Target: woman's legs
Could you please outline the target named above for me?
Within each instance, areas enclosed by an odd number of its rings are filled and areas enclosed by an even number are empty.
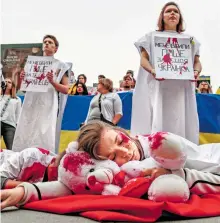
[[[3,137],[7,149],[11,150],[12,148],[13,141],[16,128],[3,122],[1,122],[1,134]]]

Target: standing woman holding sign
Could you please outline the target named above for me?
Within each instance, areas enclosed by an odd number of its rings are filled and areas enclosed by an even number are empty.
[[[169,45],[176,47],[175,51],[178,51],[178,44],[177,40],[180,38],[185,38],[190,40],[190,55],[192,67],[191,69],[194,73],[194,75],[196,81],[202,69],[199,57],[199,47],[200,45],[194,37],[184,34],[183,22],[183,18],[178,5],[174,2],[169,2],[163,7],[158,20],[158,30],[147,34],[138,41],[135,44],[140,54],[140,66],[135,89],[133,95],[131,128],[131,134],[148,134],[159,131],[168,131],[181,136],[197,144],[199,139],[199,125],[195,92],[195,83],[189,80],[165,79],[162,78],[158,79],[155,70],[155,57],[154,46],[155,36],[166,37],[170,42],[167,41]],[[186,71],[183,66],[180,72]],[[168,68],[168,63],[173,61],[166,61]]]

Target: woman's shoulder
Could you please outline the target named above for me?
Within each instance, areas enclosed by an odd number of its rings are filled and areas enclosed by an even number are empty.
[[[142,36],[140,37],[138,41],[143,40],[145,40],[155,34],[157,31],[151,31],[147,33],[146,33]]]
[[[118,97],[118,94],[115,92],[110,92],[106,94],[105,97],[108,98],[114,98]]]

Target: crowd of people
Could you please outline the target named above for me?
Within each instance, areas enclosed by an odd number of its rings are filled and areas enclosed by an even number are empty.
[[[177,139],[181,139],[187,154],[187,162],[185,167],[177,172],[162,168],[154,168],[145,172],[145,176],[156,177],[161,175],[175,173],[187,182],[192,193],[202,194],[211,193],[220,193],[219,184],[220,180],[219,171],[220,156],[219,143],[198,146],[199,134],[199,125],[194,82],[189,80],[171,80],[157,79],[154,64],[154,57],[153,38],[158,34],[175,38],[190,37],[184,34],[183,19],[179,6],[173,2],[169,2],[162,8],[158,23],[158,30],[148,33],[138,40],[135,44],[140,54],[140,68],[135,81],[133,71],[128,70],[119,89],[114,93],[113,81],[103,75],[98,76],[97,92],[91,101],[86,119],[79,131],[78,140],[78,150],[85,151],[95,159],[109,159],[114,161],[120,166],[132,160],[141,160],[149,158],[149,137],[159,132],[171,132]],[[13,171],[11,165],[23,159],[23,164],[19,166],[23,170],[26,162],[30,162],[28,155],[34,153],[22,152],[27,148],[36,148],[34,151],[36,159],[42,160],[43,153],[45,161],[45,171],[39,181],[48,180],[48,170],[54,167],[56,172],[61,158],[65,155],[65,151],[58,155],[53,153],[58,149],[62,118],[68,94],[81,96],[90,94],[86,86],[87,77],[83,74],[79,75],[76,82],[69,88],[68,83],[67,69],[62,70],[56,77],[51,71],[46,75],[51,85],[47,93],[26,92],[22,108],[20,100],[13,92],[13,85],[7,84],[7,90],[2,96],[4,103],[1,117],[13,116],[10,123],[5,121],[4,129],[9,125],[15,128],[17,123],[13,144],[9,142],[9,133],[5,134],[7,150],[12,148],[13,151],[0,168],[3,183],[2,188],[7,188],[7,184],[20,185],[22,180]],[[122,102],[117,92],[121,91],[133,91],[131,127],[131,136],[117,125],[122,116]],[[27,185],[23,184],[14,189],[1,191],[2,208],[20,203],[24,204],[27,200]],[[200,44],[195,38],[190,36],[194,41],[192,52],[194,76],[196,82],[202,70],[199,50]],[[48,35],[43,38],[43,46],[44,56],[54,56],[59,46],[57,39],[53,35]],[[207,86],[202,81],[200,89],[200,93],[210,93]],[[195,191],[193,186],[199,180],[207,183],[196,185]],[[63,62],[56,60],[57,67],[64,66]],[[35,183],[33,174],[26,180]],[[25,72],[21,72],[21,79],[25,77]],[[13,115],[5,113],[9,108]],[[57,196],[63,194],[58,191]],[[4,97],[9,95],[10,100]],[[44,152],[40,148],[49,152]],[[8,174],[9,169],[11,174]]]

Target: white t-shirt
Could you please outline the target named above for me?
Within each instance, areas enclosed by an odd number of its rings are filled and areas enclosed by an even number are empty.
[[[18,119],[20,114],[21,108],[21,100],[18,96],[17,98],[10,98],[8,105],[6,108],[5,112],[3,113],[3,117],[0,117],[1,122],[3,122],[10,125],[14,127],[16,127]],[[5,96],[0,96],[0,110],[2,114],[2,109],[4,109],[5,105],[7,102],[10,96],[8,95],[3,95]]]
[[[104,117],[106,119],[111,122],[116,114],[123,114],[122,109],[122,102],[118,94],[116,93],[110,92],[106,94],[103,94],[101,97],[101,110]],[[94,119],[100,119],[100,118],[99,99],[100,95],[99,93],[98,95],[94,96],[90,103],[90,105],[88,113],[86,120],[86,122],[90,121]]]

